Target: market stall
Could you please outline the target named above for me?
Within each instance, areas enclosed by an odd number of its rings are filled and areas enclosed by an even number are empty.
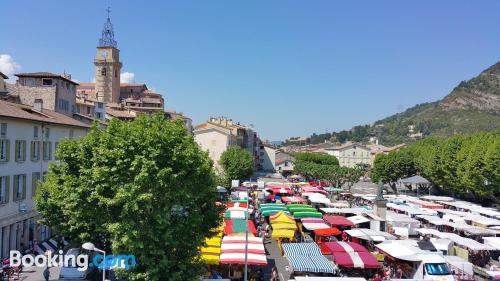
[[[354,223],[346,218],[342,216],[328,215],[327,215],[322,218],[329,224],[329,225],[339,227],[350,227],[354,226]]]
[[[282,197],[281,201],[284,203],[289,204],[300,204],[308,202],[303,198],[298,196],[284,196],[286,197]]]
[[[233,219],[229,220],[225,220],[224,233],[226,235],[232,235],[240,233],[246,233],[247,231],[254,236],[257,235],[257,231],[253,221],[252,220],[238,219]]]
[[[247,263],[250,265],[266,265],[267,263],[264,246],[261,238],[255,237],[248,237],[248,243],[246,243],[246,237],[242,236],[226,236],[222,239],[220,260],[220,264],[245,264],[245,250],[247,253]]]
[[[316,229],[321,229],[330,228],[330,226],[325,223],[323,219],[319,218],[302,218],[301,221],[303,228],[308,229],[306,230],[312,231]]]
[[[332,262],[325,258],[322,254],[319,247],[314,243],[285,243],[281,246],[283,247],[284,255],[290,263],[292,269],[295,273],[302,272],[306,273],[310,272],[321,273],[333,273],[334,270]]]
[[[332,254],[334,258],[334,262],[340,267],[349,268],[359,268],[363,269],[372,268],[380,268],[380,265],[374,256],[364,247],[359,244],[351,242],[325,242],[324,245],[329,249]]]
[[[294,218],[290,216],[283,212],[276,213],[278,214],[270,216],[270,220],[271,228],[273,229],[271,237],[275,239],[280,239],[285,238],[291,240],[294,238],[295,232],[297,228],[296,222],[295,222]]]
[[[206,246],[201,247],[200,251],[201,255],[201,259],[203,260],[205,264],[210,265],[215,265],[219,264],[221,251],[222,232],[222,228],[219,228],[216,235],[212,237],[208,238],[205,239],[204,243]]]

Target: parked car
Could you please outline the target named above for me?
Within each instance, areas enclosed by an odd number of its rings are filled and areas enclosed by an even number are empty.
[[[67,251],[66,256],[72,256],[76,257],[81,254],[87,254],[88,256],[89,265],[87,269],[83,271],[79,270],[78,266],[71,266],[71,263],[67,266],[62,265],[59,276],[59,280],[86,280],[90,279],[93,275],[95,270],[90,265],[91,261],[92,263],[93,254],[79,248],[72,248]]]

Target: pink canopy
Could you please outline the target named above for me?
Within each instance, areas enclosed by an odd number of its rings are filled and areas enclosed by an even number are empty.
[[[346,218],[342,216],[327,215],[322,218],[326,221],[326,222],[332,226],[354,226],[354,223]]]
[[[336,264],[342,267],[353,268],[378,268],[381,266],[376,259],[367,249],[360,245],[356,243],[350,242],[325,242],[324,244],[332,253],[334,260]]]
[[[291,203],[305,203],[307,202],[304,198],[296,196],[291,197],[287,196],[288,197],[282,197],[281,201],[288,204]]]
[[[328,194],[326,191],[314,186],[302,186],[302,192],[303,192],[320,193],[325,195],[329,195]]]

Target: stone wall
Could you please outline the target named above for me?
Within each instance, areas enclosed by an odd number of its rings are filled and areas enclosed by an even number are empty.
[[[38,87],[24,86],[18,84],[14,85],[10,85],[9,92],[11,95],[18,96],[21,103],[26,105],[33,106],[35,99],[43,99],[43,109],[48,109],[53,111],[57,111],[56,108],[56,90],[57,90],[56,86],[44,87]]]

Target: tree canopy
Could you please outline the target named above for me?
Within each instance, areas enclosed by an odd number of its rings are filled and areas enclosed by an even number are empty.
[[[498,202],[500,195],[500,132],[490,132],[488,133],[478,133],[467,135],[463,135],[446,138],[431,137],[417,142],[402,150],[389,153],[388,155],[377,155],[372,172],[372,178],[376,183],[379,179],[394,186],[398,179],[414,175],[418,173],[431,181],[441,190],[450,194],[455,194],[480,198],[489,198]]]
[[[164,280],[166,275],[170,281],[196,280],[203,270],[198,258],[198,247],[202,245],[204,238],[211,234],[211,230],[219,225],[219,209],[215,204],[217,197],[215,190],[212,163],[207,154],[200,149],[191,136],[187,135],[182,123],[166,120],[161,114],[151,117],[141,116],[129,123],[114,118],[104,130],[94,126],[88,135],[77,140],[65,140],[60,143],[56,152],[59,162],[50,166],[46,181],[40,185],[36,198],[37,209],[43,216],[46,224],[62,234],[73,237],[76,243],[90,241],[116,254],[134,254],[137,261],[137,267],[129,271],[120,272],[130,280]]]
[[[254,171],[254,167],[253,158],[249,151],[238,146],[231,146],[225,150],[222,154],[220,158],[219,163],[223,169],[223,176],[227,185],[230,186],[231,180],[245,180],[249,179],[252,175]]]

